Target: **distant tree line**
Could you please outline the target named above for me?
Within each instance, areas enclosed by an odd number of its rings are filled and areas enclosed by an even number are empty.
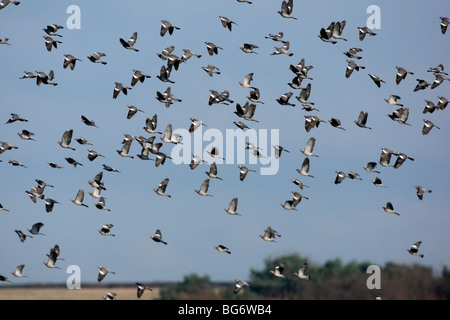
[[[450,270],[445,266],[440,276],[433,275],[433,268],[417,264],[408,265],[389,262],[380,267],[380,278],[379,287],[370,289],[367,284],[369,279],[372,275],[367,269],[374,263],[352,261],[348,263],[344,263],[338,258],[326,261],[323,265],[309,264],[306,273],[310,275],[310,280],[300,279],[293,274],[308,260],[296,254],[291,254],[272,258],[265,258],[265,267],[261,270],[250,269],[249,279],[245,279],[251,286],[236,294],[234,292],[234,283],[217,285],[211,281],[208,275],[200,276],[196,274],[189,274],[184,276],[183,281],[169,284],[160,289],[160,300],[200,300],[233,299],[258,300],[277,299],[300,300],[372,300],[378,297],[388,300],[450,300]],[[287,278],[277,278],[270,271],[282,262],[286,263],[283,273]]]

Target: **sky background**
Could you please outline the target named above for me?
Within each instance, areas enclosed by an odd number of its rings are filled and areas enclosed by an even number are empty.
[[[436,88],[412,92],[419,78],[433,82],[435,76],[427,68],[448,64],[449,36],[441,33],[439,16],[450,16],[450,3],[446,1],[294,1],[293,15],[299,20],[282,18],[278,13],[282,2],[254,0],[251,5],[233,0],[159,1],[77,1],[81,14],[81,28],[69,30],[66,23],[70,15],[66,10],[74,1],[24,1],[18,6],[10,5],[0,11],[0,38],[8,38],[11,46],[1,45],[2,73],[1,77],[0,140],[19,147],[0,155],[1,204],[10,211],[0,213],[0,273],[6,275],[15,283],[40,282],[66,282],[68,265],[80,266],[82,283],[97,282],[98,264],[115,271],[102,282],[123,282],[181,281],[186,274],[209,275],[212,281],[230,281],[249,278],[250,270],[263,268],[265,258],[298,253],[312,264],[338,258],[344,262],[367,261],[380,265],[390,262],[431,266],[437,273],[450,264],[450,225],[448,188],[449,112],[445,110],[422,114],[426,99],[437,102],[439,96],[449,97],[450,82],[445,82]],[[189,129],[190,117],[203,120],[208,129],[237,129],[232,122],[240,120],[234,113],[236,103],[245,104],[249,90],[238,85],[245,75],[251,72],[265,104],[257,104],[255,117],[260,123],[246,122],[253,129],[279,130],[279,144],[291,152],[281,154],[279,171],[273,175],[260,175],[260,163],[246,165],[255,170],[241,183],[236,162],[218,165],[218,173],[223,180],[211,180],[209,191],[214,197],[201,197],[194,192],[207,177],[208,163],[194,169],[169,161],[156,169],[153,161],[125,158],[118,155],[124,133],[150,137],[143,129],[147,117],[158,114],[158,128],[161,132],[170,122],[174,128]],[[345,132],[325,123],[307,133],[304,128],[304,111],[294,97],[301,92],[288,86],[294,75],[289,69],[290,64],[296,65],[302,58],[313,67],[303,85],[311,83],[311,99],[319,111],[310,112],[327,121],[333,117],[341,120]],[[155,55],[170,45],[175,45],[174,54],[181,56],[186,48],[203,55],[200,59],[193,57],[170,75],[175,84],[164,83],[156,78],[164,62]],[[370,161],[379,161],[382,146],[415,158],[397,169],[378,166],[379,176],[388,188],[377,188],[371,182],[378,174],[365,172],[362,167]],[[117,168],[121,173],[104,172],[106,206],[111,212],[97,210],[87,182],[103,169],[102,163]],[[36,185],[35,179],[42,179],[55,187],[45,189],[45,195],[60,202],[47,214],[43,201],[32,203],[25,191]],[[87,158],[87,148],[72,140],[74,151],[61,148],[58,144],[64,131],[74,130],[73,138],[85,137],[93,144],[92,148],[105,156],[90,162]],[[376,36],[359,41],[357,27],[364,26],[371,14],[366,11],[371,4],[381,9],[381,23]],[[332,44],[323,42],[317,37],[321,28],[342,20],[348,21],[342,35],[349,40]],[[409,127],[393,121],[386,115],[397,109],[383,101],[392,94],[400,95],[402,104],[410,108]],[[305,159],[300,151],[310,137],[316,137],[315,157],[311,158],[311,177],[301,177],[296,171]],[[152,76],[115,100],[112,96],[115,81],[129,85],[134,68]],[[42,28],[49,24],[63,25],[61,44],[50,52],[45,49]],[[362,48],[360,64],[367,67],[345,79],[346,56],[342,53],[352,47]],[[34,79],[19,79],[25,71],[54,71],[56,86],[36,85]],[[264,37],[280,31],[289,42],[292,56],[271,54],[280,44]],[[235,104],[208,106],[210,89],[219,91],[228,90]],[[61,270],[45,268],[46,255],[56,243],[61,247]],[[20,242],[14,229],[26,230],[37,222],[43,222],[42,235]],[[169,85],[175,97],[183,99],[167,108],[155,99],[157,91],[163,92]],[[295,211],[286,211],[279,205],[292,197],[291,191],[299,191],[310,199],[303,199]],[[363,180],[345,180],[339,185],[333,184],[337,170],[358,172]],[[274,243],[264,242],[259,236],[269,225],[283,235]],[[135,46],[140,52],[124,50],[118,38],[128,39],[136,30],[139,34]],[[63,68],[64,53],[69,53],[83,60],[72,70]],[[160,37],[161,19],[168,20],[182,29]],[[173,197],[160,197],[152,191],[164,178],[171,178],[166,191]],[[359,128],[353,123],[361,110],[367,111],[370,130]],[[93,64],[86,57],[96,51],[105,52],[107,65]],[[409,246],[419,240],[423,241],[420,251],[426,256],[422,259],[407,254]],[[401,66],[415,73],[395,85],[396,66]],[[287,92],[293,92],[292,107],[279,105],[274,99]],[[76,206],[71,201],[79,189],[84,189],[87,208]],[[233,197],[238,197],[238,216],[230,216],[224,211]],[[440,127],[423,136],[421,132],[424,117]],[[112,222],[114,237],[103,237],[97,231],[102,225]],[[214,57],[207,54],[205,40],[224,48]],[[17,135],[23,128],[35,132],[35,141],[23,141]],[[246,42],[258,45],[257,54],[246,54],[238,48]],[[422,185],[432,190],[421,202],[416,195],[415,185]],[[209,77],[201,67],[210,64],[217,66],[222,74]],[[18,264],[25,264],[24,273],[28,278],[15,278],[10,274]],[[401,216],[386,214],[381,208],[390,200]],[[236,22],[231,32],[220,24],[220,14]],[[144,111],[127,120],[127,104],[137,106]],[[5,124],[11,113],[17,113],[30,121]],[[160,228],[167,246],[149,239]],[[367,74],[374,73],[387,82],[378,88]],[[95,121],[99,128],[89,127],[80,121],[81,114]],[[63,159],[69,155],[84,165],[74,168]],[[219,244],[227,245],[232,254],[219,253],[213,247]],[[300,191],[290,180],[301,179],[309,188]],[[204,141],[202,147],[206,161],[212,141]],[[140,154],[140,145],[134,141],[129,154]],[[27,168],[10,166],[9,158],[22,162]],[[47,161],[55,161],[65,168],[59,170],[51,168]],[[164,144],[161,150],[170,155],[173,145]],[[264,155],[272,152],[269,144],[262,146]]]

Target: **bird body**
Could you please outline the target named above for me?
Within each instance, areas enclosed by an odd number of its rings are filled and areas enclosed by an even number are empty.
[[[255,170],[247,168],[248,167],[242,166],[238,166],[239,170],[240,169],[239,173],[239,177],[240,181],[244,181],[244,180],[246,177],[249,171],[250,172],[256,172]]]
[[[84,197],[84,191],[83,189],[79,189],[78,191],[75,199],[71,199],[72,202],[76,205],[81,206],[88,207],[87,205],[83,203]]]
[[[432,121],[425,119],[423,119],[424,124],[422,128],[422,134],[425,135],[429,134],[429,133],[433,127],[440,129],[440,127],[436,126]]]
[[[256,54],[258,53],[254,51],[254,49],[258,49],[260,47],[254,44],[249,43],[245,43],[239,48],[245,53],[252,53]]]
[[[272,226],[268,226],[264,231],[264,233],[263,235],[259,235],[259,237],[265,241],[270,242],[276,242],[276,237],[281,237],[281,235],[275,230],[270,227]]]
[[[21,264],[21,265],[16,266],[15,270],[13,270],[15,271],[10,273],[12,274],[16,277],[26,277],[24,278],[28,277],[23,274],[23,269],[25,266],[25,264]]]
[[[387,202],[385,206],[383,208],[384,211],[391,214],[400,215],[399,213],[395,211],[392,203],[391,202]]]
[[[27,229],[27,231],[34,235],[45,235],[39,231],[44,225],[44,223],[40,222],[36,222],[38,223],[33,224],[31,228],[32,229]]]
[[[25,242],[25,241],[27,237],[34,238],[30,235],[28,235],[24,233],[20,230],[14,230],[18,236],[21,243]]]
[[[202,67],[203,70],[211,77],[213,77],[214,74],[218,74],[219,76],[221,74],[220,69],[214,66],[214,65],[208,64],[206,67]]]
[[[70,54],[64,54],[63,68],[65,69],[69,67],[72,70],[74,70],[76,63],[76,61],[80,61],[81,62],[82,60]]]
[[[233,289],[234,294],[238,294],[240,292],[246,287],[251,287],[251,285],[247,282],[243,280],[235,279],[235,283],[234,290]]]
[[[130,38],[126,41],[122,38],[119,39],[119,41],[124,48],[130,50],[137,52],[139,52],[139,50],[135,48],[134,49],[134,45],[137,39],[137,32],[134,32]]]
[[[415,186],[416,190],[417,198],[418,196],[419,200],[423,200],[423,197],[424,193],[430,193],[433,191],[431,190],[426,188],[419,185],[420,186]]]
[[[275,270],[270,270],[270,274],[271,272],[275,277],[280,278],[288,279],[287,278],[287,276],[283,274],[283,273],[285,269],[286,264],[283,262],[282,262],[273,269]]]
[[[95,63],[99,63],[105,65],[108,63],[106,62],[101,60],[101,58],[106,56],[106,54],[102,52],[95,52],[90,55],[86,57],[92,62]]]
[[[340,184],[347,176],[347,174],[345,172],[341,171],[335,171],[337,175],[336,176],[334,182],[334,184]]]
[[[374,74],[370,73],[368,74],[369,76],[377,86],[378,87],[380,88],[381,87],[381,83],[386,83],[386,82]]]
[[[229,254],[231,254],[231,252],[226,246],[222,245],[218,245],[213,247],[219,252],[223,252]]]
[[[137,298],[141,298],[145,290],[154,291],[151,288],[139,282],[136,282],[137,288]]]
[[[172,196],[166,193],[166,189],[168,185],[169,181],[169,178],[165,178],[158,186],[158,188],[153,189],[155,193],[161,196],[165,196],[170,198]]]
[[[345,75],[346,78],[349,78],[353,72],[354,70],[358,71],[361,69],[365,69],[365,66],[363,66],[359,64],[352,60],[346,60],[348,64],[346,68]]]
[[[101,196],[97,199],[99,199],[97,203],[94,204],[97,209],[102,210],[109,211],[107,212],[111,211],[110,209],[106,207],[106,202],[104,197]]]
[[[362,41],[365,39],[366,35],[374,36],[378,35],[376,33],[372,31],[369,27],[365,26],[363,27],[357,27],[359,36],[359,40]]]
[[[161,229],[157,229],[153,235],[151,237],[152,240],[158,243],[162,243],[166,245],[167,245],[167,242],[163,241],[162,238],[162,234],[160,230]]]
[[[228,214],[233,215],[239,215],[241,214],[237,213],[238,198],[234,197],[230,202],[227,208],[224,208],[224,209]]]
[[[45,45],[48,52],[49,50],[49,52],[54,48],[56,49],[58,44],[61,44],[62,42],[53,38],[49,36],[43,36],[43,37],[45,41]]]
[[[136,85],[138,82],[142,83],[146,80],[145,79],[151,78],[151,76],[146,74],[139,70],[135,69],[132,69],[133,73],[131,81],[131,85],[132,87]]]
[[[180,30],[181,28],[171,23],[170,21],[166,20],[161,20],[160,36],[163,37],[164,37],[167,32],[171,35],[173,34],[174,30]]]
[[[372,179],[372,183],[376,186],[379,187],[383,187],[387,188],[387,186],[385,186],[382,182],[382,180],[378,177],[376,177],[373,181]]]
[[[69,129],[71,130],[68,130],[63,133],[61,141],[58,142],[59,145],[64,148],[67,149],[75,150],[75,148],[71,147],[70,144],[72,139],[73,133],[73,129]]]
[[[275,51],[270,54],[273,55],[280,55],[284,54],[288,56],[293,56],[293,53],[289,51],[290,46],[290,42],[288,41],[284,41],[282,46],[278,47],[275,47]]]
[[[200,189],[196,190],[194,190],[196,193],[202,196],[211,196],[212,198],[212,195],[208,193],[209,186],[210,182],[210,179],[205,179],[202,183]]]
[[[216,163],[214,162],[212,162],[210,166],[210,170],[205,172],[208,176],[209,177],[214,179],[223,180],[222,178],[217,175],[218,172]]]
[[[100,282],[105,278],[108,273],[115,274],[115,272],[110,270],[107,268],[100,265],[98,267],[99,270],[97,278],[98,282]]]
[[[102,226],[101,229],[98,230],[99,233],[104,236],[113,236],[113,237],[116,235],[111,233],[111,228],[115,225],[111,224],[106,224]]]
[[[414,256],[417,256],[423,259],[424,255],[419,253],[419,248],[422,243],[422,241],[419,241],[411,245],[411,247],[407,250],[408,252],[409,253]]]
[[[450,18],[446,17],[440,17],[440,24],[441,32],[442,34],[446,34],[447,29],[449,24],[450,24]]]
[[[207,51],[210,56],[213,56],[215,53],[216,55],[220,52],[218,51],[219,49],[223,50],[223,48],[213,43],[213,42],[206,41],[204,42],[206,45]]]
[[[58,30],[63,29],[64,29],[64,27],[60,25],[54,24],[50,24],[52,25],[47,25],[46,28],[41,29],[46,33],[51,36],[55,36],[62,37],[61,35],[57,33]]]
[[[115,85],[113,92],[113,99],[116,99],[121,92],[125,95],[129,94],[128,93],[128,89],[129,90],[133,89],[119,82],[115,82],[114,81]]]
[[[358,127],[363,128],[371,129],[371,127],[369,127],[366,125],[368,117],[368,112],[360,111],[359,115],[357,120],[354,120],[355,123]]]
[[[301,169],[296,169],[297,172],[303,176],[308,176],[313,178],[315,177],[309,174],[310,166],[310,161],[308,157],[305,157],[305,158],[302,164]]]
[[[232,31],[232,25],[238,25],[235,22],[228,18],[224,16],[219,16],[222,26],[230,31]]]
[[[281,10],[278,11],[278,15],[279,14],[284,18],[288,18],[292,19],[297,20],[297,18],[293,16],[292,17],[293,5],[293,0],[287,0],[285,1],[283,0],[281,4]]]
[[[299,269],[298,271],[293,274],[300,279],[306,280],[310,280],[311,278],[309,274],[306,274],[306,269],[307,271],[308,265],[306,261]]]

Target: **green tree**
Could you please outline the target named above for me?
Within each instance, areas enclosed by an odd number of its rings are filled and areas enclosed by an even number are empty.
[[[173,283],[161,289],[160,294],[160,299],[165,300],[205,300],[220,299],[221,297],[215,289],[210,280],[210,277],[207,275],[201,277],[196,274],[189,274],[184,276],[182,283]]]

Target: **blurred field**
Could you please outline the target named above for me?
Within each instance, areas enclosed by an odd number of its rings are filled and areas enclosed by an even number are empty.
[[[109,292],[113,292],[117,294],[116,299],[119,300],[151,300],[159,298],[159,289],[155,288],[151,291],[146,290],[141,298],[137,299],[137,290],[133,287],[101,288],[90,288],[92,287],[71,290],[64,287],[53,287],[49,288],[37,287],[21,287],[17,288],[11,287],[2,287],[0,290],[0,300],[103,300],[103,297]]]

